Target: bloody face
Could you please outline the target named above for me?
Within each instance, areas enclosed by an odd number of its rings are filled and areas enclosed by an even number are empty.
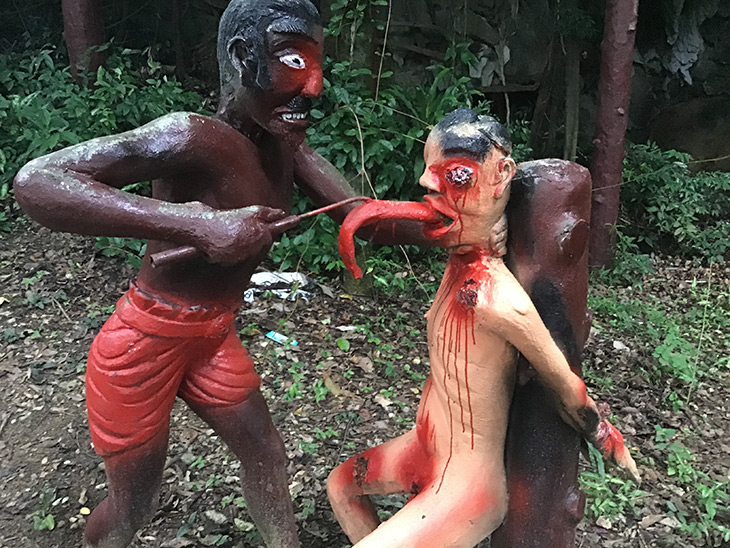
[[[427,229],[426,236],[438,240],[440,245],[447,247],[462,245],[481,245],[487,240],[491,226],[496,220],[493,213],[497,211],[500,216],[503,204],[495,207],[511,177],[504,169],[509,161],[510,167],[515,164],[495,147],[491,149],[482,160],[477,161],[468,156],[458,152],[444,151],[441,146],[437,134],[430,134],[424,151],[425,169],[418,183],[430,191],[425,197],[426,202],[447,219],[441,226],[433,226]]]
[[[248,104],[248,109],[253,120],[263,129],[295,146],[303,141],[308,123],[312,99],[318,97],[322,91],[322,50],[323,34],[321,28],[317,28],[312,36],[296,33],[268,32],[265,41],[264,59],[259,60],[267,63],[272,85],[270,89],[251,89]]]

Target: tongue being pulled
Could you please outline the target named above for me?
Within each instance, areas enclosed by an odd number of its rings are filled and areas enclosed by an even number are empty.
[[[443,225],[443,216],[427,203],[398,201],[372,200],[353,209],[343,222],[339,234],[339,253],[346,267],[356,279],[362,278],[362,272],[355,259],[354,235],[360,228],[383,220],[396,219],[420,221],[424,224],[424,229],[428,226]],[[433,230],[429,231],[423,230],[427,234],[434,234]]]

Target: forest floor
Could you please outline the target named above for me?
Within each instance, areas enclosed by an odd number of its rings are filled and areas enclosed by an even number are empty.
[[[594,469],[582,458],[583,486],[588,496],[586,517],[579,524],[577,545],[596,548],[730,546],[720,529],[730,525],[728,505],[730,458],[730,341],[729,268],[716,265],[711,269],[671,260],[656,260],[653,272],[629,288],[593,284],[589,305],[595,310],[594,325],[583,360],[590,393],[611,405],[614,423],[622,430],[644,478],[641,487]],[[121,258],[102,257],[94,248],[93,239],[52,233],[31,223],[20,222],[0,238],[0,548],[63,548],[80,546],[85,515],[106,496],[104,468],[90,445],[84,402],[84,367],[89,345],[134,272]],[[304,547],[341,547],[348,545],[327,503],[324,483],[330,470],[352,454],[403,433],[413,426],[422,384],[428,369],[424,314],[428,306],[424,299],[382,296],[360,297],[345,294],[336,282],[328,282],[310,302],[287,302],[267,295],[241,310],[238,327],[263,379],[263,391],[287,448],[291,491]],[[239,492],[237,463],[203,422],[178,402],[174,409],[159,511],[133,542],[135,548],[203,546],[250,547],[261,545]],[[264,337],[270,329],[285,333],[298,341],[297,346],[283,346]],[[381,499],[386,515],[404,502],[399,497]]]

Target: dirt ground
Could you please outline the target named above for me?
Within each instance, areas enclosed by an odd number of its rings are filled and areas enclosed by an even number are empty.
[[[0,237],[0,490],[0,548],[63,548],[80,546],[85,514],[105,497],[106,486],[102,463],[91,448],[84,406],[84,366],[89,345],[134,272],[120,259],[103,257],[95,251],[93,239],[53,233],[27,221]],[[345,294],[336,282],[329,281],[312,301],[290,303],[266,295],[242,310],[238,320],[241,333],[263,376],[263,391],[287,447],[291,490],[304,547],[342,547],[348,544],[333,517],[323,487],[328,473],[335,465],[356,452],[400,434],[412,426],[423,379],[428,367],[423,301],[382,296],[355,297]],[[690,516],[697,512],[688,486],[666,464],[671,449],[658,442],[655,425],[682,433],[681,441],[693,454],[692,466],[717,482],[727,481],[730,464],[729,370],[720,368],[700,383],[677,413],[667,402],[673,388],[641,372],[655,359],[639,337],[615,329],[607,319],[596,315],[596,326],[584,358],[592,394],[609,403],[644,476],[643,493],[631,500],[636,508],[611,519],[589,516],[580,523],[577,546],[608,548],[638,547],[729,546],[716,536],[694,537],[683,531],[676,516],[683,511]],[[175,406],[159,511],[132,543],[136,548],[201,546],[248,547],[261,545],[238,488],[237,464],[212,432],[181,404]],[[641,292],[676,301],[692,280],[707,280],[708,270],[669,260],[658,265],[655,275],[646,280]],[[284,347],[263,336],[270,328],[296,338],[298,346]],[[718,500],[717,523],[730,524],[726,501]],[[714,271],[715,283],[727,293],[728,269]],[[392,497],[381,501],[386,512],[396,509],[403,501]],[[727,333],[707,333],[725,345]],[[614,290],[593,288],[598,297]]]

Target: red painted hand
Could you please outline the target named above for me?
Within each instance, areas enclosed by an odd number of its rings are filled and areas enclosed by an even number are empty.
[[[595,430],[587,438],[602,454],[605,459],[616,464],[620,468],[628,472],[637,483],[641,482],[640,476],[635,461],[631,456],[628,449],[625,445],[623,436],[605,417],[609,415],[610,411],[608,404],[598,402],[597,407],[601,420]]]

